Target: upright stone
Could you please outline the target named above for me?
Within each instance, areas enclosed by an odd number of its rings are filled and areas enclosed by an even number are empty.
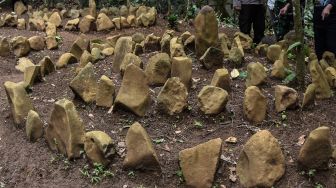
[[[65,155],[70,159],[80,157],[82,149],[84,142],[84,136],[85,132],[83,123],[77,112],[74,104],[70,101],[66,99],[63,99],[56,102],[50,118],[48,127],[46,128],[45,135],[47,141],[51,150],[60,152]]]
[[[152,85],[163,85],[167,80],[170,76],[171,68],[171,64],[169,55],[165,53],[158,53],[150,58],[146,67],[145,72],[148,78],[149,84]]]
[[[231,83],[230,75],[227,69],[223,68],[222,69],[218,69],[216,70],[212,79],[211,84],[212,86],[219,87],[227,91],[230,91],[231,89],[230,83]]]
[[[10,54],[10,44],[7,38],[3,37],[1,37],[0,40],[0,56],[9,56]]]
[[[133,64],[130,64],[126,69],[124,75],[121,87],[119,90],[118,94],[115,101],[115,105],[118,107],[123,107],[129,110],[139,116],[144,116],[146,112],[150,102],[150,98],[149,89],[147,78],[145,74],[140,68]]]
[[[10,105],[12,113],[12,116],[14,120],[14,123],[18,125],[22,125],[24,123],[29,111],[33,110],[33,106],[32,102],[22,84],[7,81],[7,82],[4,83],[4,87],[8,98],[8,101]]]
[[[149,136],[144,128],[137,122],[135,122],[129,129],[126,135],[126,144],[127,154],[125,159],[123,163],[124,168],[129,169],[139,169],[139,168],[147,170],[161,170],[160,164],[155,150],[153,146],[151,138]]]
[[[117,41],[115,48],[115,54],[113,63],[112,68],[112,69],[114,72],[118,72],[120,71],[120,67],[123,61],[126,54],[128,53],[132,53],[133,51],[134,45],[135,43],[133,42],[131,37],[120,37]]]
[[[243,150],[240,155],[237,164],[237,174],[243,187],[272,187],[276,181],[277,181],[282,177],[285,172],[285,159],[278,141],[268,130],[263,130],[256,133],[248,140],[244,146]]]
[[[312,60],[309,65],[310,75],[311,75],[313,84],[316,86],[315,91],[315,95],[317,99],[324,99],[329,98],[332,96],[332,92],[328,82],[325,74],[318,62],[317,60]]]
[[[121,74],[123,75],[126,69],[129,64],[133,64],[139,67],[140,68],[144,67],[143,66],[142,60],[136,55],[132,53],[127,53],[124,58],[121,64],[120,69]]]
[[[210,6],[204,6],[199,13],[195,19],[195,28],[196,34],[195,36],[196,54],[200,58],[210,46],[211,47],[216,46],[216,45],[218,41],[218,23],[215,12]]]
[[[17,36],[19,37],[14,37],[11,42],[12,49],[15,55],[15,56],[20,57],[27,55],[30,51],[30,46],[29,42],[27,38],[22,36]]]
[[[254,123],[258,123],[262,122],[265,118],[266,116],[267,104],[267,100],[265,96],[264,96],[259,88],[255,86],[250,86],[245,90],[244,103],[243,102],[244,113],[248,120],[254,122]]]
[[[31,110],[30,110],[27,117],[26,126],[26,134],[28,138],[29,141],[34,142],[38,139],[42,137],[43,135],[43,123],[39,116],[35,111]]]
[[[327,167],[328,165],[329,160],[332,156],[333,148],[332,150],[330,128],[328,127],[322,126],[312,131],[309,135],[304,144],[300,150],[299,156],[298,159],[299,164],[308,169],[318,169]]]
[[[222,145],[222,140],[219,138],[213,139],[209,141],[198,145],[194,147],[183,150],[179,152],[179,159],[182,172],[186,182],[186,186],[197,188],[211,188],[213,184],[214,177],[218,166],[221,153]]]
[[[174,57],[173,59],[172,57],[171,73],[171,77],[179,77],[182,83],[188,88],[192,87],[191,86],[192,72],[192,59],[188,57]]]
[[[14,12],[19,16],[20,16],[27,11],[27,8],[22,1],[16,1],[14,5]]]
[[[57,27],[60,27],[62,23],[62,20],[60,14],[57,12],[53,12],[50,16],[48,22],[49,22],[53,24]]]
[[[84,145],[84,149],[86,154],[90,160],[94,163],[98,163],[106,166],[110,163],[114,156],[116,152],[114,147],[112,138],[108,135],[105,133],[101,131],[90,131],[85,134]]]
[[[97,18],[96,23],[97,27],[97,31],[109,30],[114,28],[113,22],[110,19],[106,14],[102,13],[100,13]]]
[[[220,49],[212,47],[209,47],[204,54],[200,59],[201,62],[206,69],[210,69],[217,66],[222,66],[223,64],[224,53]]]
[[[260,63],[258,62],[256,63],[249,63],[247,67],[247,74],[246,83],[246,87],[252,86],[256,86],[262,84],[265,80],[267,76],[264,66]]]
[[[275,103],[276,111],[279,112],[286,111],[284,110],[296,108],[298,104],[298,95],[297,91],[292,88],[287,87],[287,86],[278,85],[276,86],[275,87]]]
[[[96,105],[98,106],[110,108],[113,104],[113,98],[115,94],[115,86],[112,80],[107,77],[108,76],[103,75],[98,82],[96,98]]]
[[[70,83],[70,87],[75,94],[81,98],[84,102],[89,103],[94,102],[96,98],[97,86],[93,65],[89,62],[78,74]]]
[[[160,92],[157,99],[158,103],[159,106],[166,112],[170,115],[173,115],[182,112],[187,105],[187,101],[188,93],[186,86],[182,83],[180,79],[176,77],[173,77],[168,79],[163,87]]]
[[[207,86],[203,87],[199,94],[197,96],[201,111],[202,111],[206,114],[218,114],[224,110],[229,99],[228,100],[229,97],[228,92],[223,89],[218,87],[212,86]]]
[[[55,71],[55,67],[54,63],[51,60],[49,56],[45,56],[39,63],[38,65],[40,65],[41,75],[43,78],[46,75],[51,73]]]

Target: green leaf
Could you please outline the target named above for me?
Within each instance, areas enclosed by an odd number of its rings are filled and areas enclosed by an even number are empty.
[[[239,73],[239,77],[242,79],[246,79],[247,76],[247,72],[246,71],[242,71]]]
[[[295,48],[302,45],[301,42],[296,42],[294,43],[288,47],[287,52],[288,53],[294,49]]]
[[[164,138],[160,138],[162,139],[153,139],[153,142],[156,144],[160,144],[164,142],[165,141]]]
[[[296,79],[296,74],[297,73],[293,72],[287,76],[283,81],[284,84],[288,84],[294,80]]]

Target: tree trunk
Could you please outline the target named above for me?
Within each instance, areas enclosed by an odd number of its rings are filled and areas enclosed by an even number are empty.
[[[171,8],[172,4],[171,6],[171,0],[168,0],[168,11],[167,15],[170,15],[171,13]]]
[[[296,40],[302,44],[300,45],[299,45],[296,51],[296,70],[297,80],[300,88],[303,89],[304,89],[305,85],[305,79],[304,81],[306,68],[305,63],[304,43],[304,38],[303,23],[300,5],[300,0],[293,0],[294,16],[294,24],[296,35]]]

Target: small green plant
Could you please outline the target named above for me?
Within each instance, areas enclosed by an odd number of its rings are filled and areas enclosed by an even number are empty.
[[[128,176],[133,177],[135,177],[135,172],[133,171],[129,171]]]
[[[200,121],[196,121],[195,119],[194,123],[195,127],[199,129],[202,129],[204,127],[202,123]]]
[[[5,183],[1,182],[0,183],[0,188],[5,188]]]
[[[315,188],[323,188],[325,187],[321,184],[317,182],[314,187]]]
[[[239,78],[243,79],[243,80],[247,78],[247,71],[241,71],[239,74]]]
[[[185,182],[184,181],[184,178],[182,170],[178,170],[176,173],[177,177],[178,176],[180,184],[181,183]]]
[[[286,77],[282,82],[285,84],[288,84],[292,82],[296,79],[296,75],[295,71],[285,68],[285,72],[287,76]]]
[[[178,16],[176,14],[172,14],[168,16],[168,23],[170,28],[176,30],[177,30],[178,22]]]
[[[62,43],[63,41],[63,40],[62,36],[58,35],[56,36],[55,36],[57,43]]]
[[[153,139],[153,142],[156,144],[160,144],[164,142],[166,140],[163,138],[159,139]]]
[[[112,177],[115,175],[110,171],[105,169],[105,168],[102,164],[96,163],[94,163],[93,168],[90,173],[89,167],[90,166],[86,165],[82,168],[84,169],[80,169],[81,174],[85,177],[89,179],[91,183],[96,184],[100,183],[104,178],[108,177]]]
[[[284,112],[281,112],[281,121],[283,121],[283,122],[287,120],[287,118],[286,111],[282,111]]]
[[[306,172],[307,171],[303,171],[299,174],[308,176],[310,182],[312,179],[312,177],[313,179],[316,174],[316,169],[310,169]]]

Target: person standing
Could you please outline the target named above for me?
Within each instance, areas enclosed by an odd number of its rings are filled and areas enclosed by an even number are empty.
[[[325,51],[328,51],[333,53],[336,54],[336,4],[336,0],[316,0],[314,8],[313,22],[314,26],[315,49],[316,54],[319,60],[322,59],[322,56]]]
[[[265,9],[264,0],[233,0],[233,6],[235,10],[239,12],[239,28],[241,32],[246,34],[251,35],[251,30],[253,25],[253,31],[254,35],[253,42],[257,44],[259,44],[263,37],[264,37],[265,25],[265,14],[266,10]]]

